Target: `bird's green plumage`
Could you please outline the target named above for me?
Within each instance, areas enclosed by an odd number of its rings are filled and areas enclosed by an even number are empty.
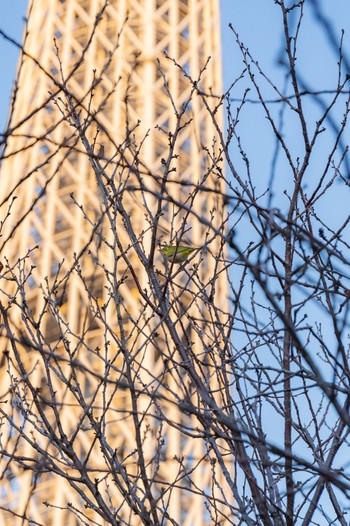
[[[159,249],[166,260],[173,261],[176,263],[181,263],[187,260],[191,253],[193,253],[197,248],[181,245],[165,245]]]

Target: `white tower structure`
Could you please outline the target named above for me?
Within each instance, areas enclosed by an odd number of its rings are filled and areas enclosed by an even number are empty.
[[[220,28],[219,0],[108,0],[35,0],[30,3],[28,29],[20,62],[1,175],[2,230],[0,259],[4,265],[2,283],[3,345],[0,409],[3,428],[1,447],[2,502],[0,524],[57,526],[121,524],[170,524],[186,526],[233,524],[222,466],[213,466],[205,431],[187,408],[193,406],[192,388],[179,347],[201,350],[198,360],[191,358],[198,375],[210,372],[204,350],[223,336],[212,319],[208,322],[203,297],[221,296],[220,313],[225,311],[225,280],[222,273],[214,279],[217,266],[211,254],[220,249],[214,235],[221,209],[220,192],[222,188],[213,116],[222,130]],[[166,285],[167,273],[158,251],[159,241],[209,247],[192,276],[186,266]],[[148,257],[152,253],[151,270],[158,277],[177,334],[162,329],[162,313],[154,306],[146,260],[141,261],[139,250]],[[229,454],[226,469],[233,471]],[[201,253],[196,253],[192,262],[198,263]],[[169,262],[169,273],[176,267]]]

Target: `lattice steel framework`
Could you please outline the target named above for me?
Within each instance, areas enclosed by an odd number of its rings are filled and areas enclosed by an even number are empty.
[[[47,340],[43,343],[50,352],[59,354],[62,342],[77,349],[74,356],[98,374],[106,374],[106,363],[115,350],[113,321],[116,311],[109,304],[107,268],[120,275],[120,293],[126,328],[140,315],[140,296],[122,258],[115,263],[115,253],[125,250],[137,270],[139,263],[128,236],[123,234],[126,222],[117,223],[121,247],[106,250],[110,234],[98,223],[103,199],[88,157],[68,114],[65,87],[73,96],[71,103],[77,107],[80,118],[87,126],[87,136],[96,156],[102,143],[105,151],[99,154],[99,166],[105,166],[126,192],[125,207],[146,253],[151,243],[151,231],[144,209],[156,210],[157,194],[169,148],[169,131],[174,131],[179,123],[174,108],[180,112],[194,87],[185,74],[200,79],[201,89],[209,94],[221,94],[220,22],[218,0],[110,0],[107,8],[102,0],[35,0],[31,9],[25,58],[18,72],[18,91],[10,126],[14,134],[8,143],[1,174],[3,214],[2,260],[6,257],[8,277],[18,258],[24,258],[18,267],[26,275],[26,303],[20,307],[36,320],[22,330],[35,332],[37,323]],[[186,240],[198,246],[202,244],[208,227],[195,219],[222,205],[208,191],[191,203],[189,185],[203,182],[203,173],[208,173],[208,157],[215,155],[215,131],[212,120],[198,95],[188,105],[182,122],[192,120],[179,133],[174,154],[168,168],[181,185],[168,183],[166,204],[159,219],[159,236],[163,241],[174,239],[184,225]],[[145,452],[152,458],[159,435],[164,443],[157,473],[159,480],[167,482],[178,480],[178,488],[163,500],[175,521],[182,526],[213,524],[209,506],[197,492],[181,491],[181,484],[202,488],[212,488],[213,469],[209,469],[202,441],[182,434],[173,426],[166,426],[161,432],[155,430],[145,442]],[[78,495],[58,476],[49,475],[39,468],[33,495],[27,493],[33,486],[33,472],[11,466],[2,480],[3,504],[18,512],[49,526],[76,525],[81,503]],[[115,421],[105,430],[110,443],[114,443],[121,461],[131,457],[135,444],[132,418],[118,419],[119,410],[131,406],[126,386],[112,394],[97,392],[101,406],[109,400],[109,409],[115,411]],[[130,336],[130,354],[138,365],[137,349],[146,349],[148,353],[139,370],[140,385],[150,385],[163,374],[164,364],[155,345],[146,345],[148,334],[146,329],[134,337]],[[93,445],[95,431],[83,424],[75,437],[82,460],[87,453],[99,476],[103,478],[103,455]],[[62,425],[67,436],[82,416],[72,396],[56,383]],[[23,362],[43,400],[48,393],[42,368],[35,353],[23,348]],[[114,484],[109,485],[111,504],[126,524],[139,524]],[[20,441],[14,432],[5,445],[8,450],[29,457],[32,444]],[[2,368],[2,396],[13,381],[20,383],[18,373],[9,361]],[[209,253],[200,268],[202,283],[207,283],[215,264]],[[80,370],[79,384],[86,395],[96,389],[91,377]],[[167,417],[174,422],[189,419],[173,403],[167,410]],[[177,213],[175,203],[191,205],[190,230],[184,220],[184,211]],[[220,276],[215,289],[224,312],[225,279]],[[0,523],[17,524],[12,515],[0,510]],[[85,520],[102,520],[93,509],[86,509]],[[20,329],[23,322],[14,305],[11,316]],[[170,375],[168,384],[175,397],[178,384]],[[147,276],[139,267],[139,282],[147,288]],[[50,448],[50,443],[33,435],[41,448]],[[150,194],[135,191],[144,180]],[[179,468],[182,456],[187,467],[187,477]],[[14,422],[21,426],[21,402]],[[129,168],[134,164],[142,175],[142,180]],[[225,483],[218,466],[217,477],[222,487]],[[18,281],[14,272],[8,290],[13,294],[12,283]],[[108,331],[102,319],[102,311],[108,321]],[[220,126],[223,119],[217,111],[216,117]],[[56,296],[51,291],[56,278]],[[184,293],[184,304],[192,302]],[[208,330],[208,338],[218,338]],[[226,523],[222,515],[217,523]],[[165,53],[177,62],[164,58]],[[59,363],[64,370],[69,364]]]

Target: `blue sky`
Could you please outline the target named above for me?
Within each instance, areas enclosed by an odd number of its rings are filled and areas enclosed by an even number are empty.
[[[0,56],[1,66],[0,87],[1,96],[0,99],[0,129],[3,130],[6,122],[11,93],[17,67],[18,51],[13,45],[9,43],[0,35]],[[28,2],[27,0],[16,0],[16,8],[14,8],[14,2],[3,2],[1,8],[1,16],[0,29],[4,31],[11,37],[20,42],[22,37],[23,27],[23,19],[25,15]]]

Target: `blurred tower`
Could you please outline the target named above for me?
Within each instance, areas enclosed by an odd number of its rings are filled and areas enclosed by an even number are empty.
[[[86,128],[93,155],[125,186],[125,168],[129,170],[125,205],[136,232],[141,237],[146,253],[152,243],[140,194],[133,190],[148,177],[150,193],[145,204],[154,210],[169,148],[169,131],[174,132],[178,123],[176,113],[184,109],[185,121],[191,119],[179,135],[170,165],[172,177],[185,184],[167,185],[167,199],[160,218],[159,235],[162,241],[174,240],[183,226],[185,240],[199,247],[203,242],[206,226],[193,219],[190,230],[171,202],[189,204],[190,183],[199,184],[207,170],[209,150],[215,151],[215,129],[210,115],[197,95],[186,105],[193,86],[186,74],[198,81],[215,106],[221,91],[221,72],[219,0],[109,0],[109,6],[102,0],[37,0],[30,2],[29,29],[18,71],[15,101],[9,124],[12,136],[7,143],[1,174],[2,230],[0,259],[8,261],[7,276],[11,277],[13,266],[20,257],[19,270],[25,275],[26,301],[21,306],[28,314],[24,323],[14,305],[10,312],[20,335],[30,332],[39,346],[44,343],[54,356],[63,340],[75,345],[72,360],[80,360],[96,373],[96,380],[106,374],[106,356],[113,351],[113,336],[107,334],[100,314],[104,311],[110,323],[116,313],[109,304],[105,268],[115,269],[125,288],[122,304],[126,326],[140,314],[139,294],[122,259],[115,268],[112,250],[103,252],[109,238],[98,222],[101,212],[101,195],[87,155],[72,123],[74,117],[67,106],[66,92],[73,94],[71,101]],[[171,516],[182,526],[198,526],[213,524],[209,500],[205,503],[195,488],[212,488],[212,472],[200,459],[206,455],[201,441],[181,434],[174,427],[167,427],[162,433],[164,455],[157,475],[160,480],[178,480],[177,489],[173,489],[171,499],[165,494],[164,502]],[[32,517],[39,524],[67,526],[78,524],[77,519],[81,515],[79,497],[59,476],[48,475],[38,459],[38,470],[27,470],[25,460],[7,468],[2,465],[2,503],[22,517]],[[127,457],[135,446],[133,423],[118,416],[106,432],[110,443],[115,443],[120,458]],[[46,373],[35,352],[24,347],[23,363],[43,404],[50,404]],[[76,401],[52,376],[62,422],[67,436],[82,416]],[[93,450],[93,433],[82,425],[75,439],[82,460],[88,454],[98,473],[104,460],[100,452]],[[147,371],[152,372],[152,379],[161,376],[164,364],[152,346],[140,373],[141,382],[147,383]],[[32,457],[32,446],[13,432],[8,438],[6,450],[21,458]],[[100,404],[109,396],[109,409],[117,411],[130,406],[129,393],[122,382],[117,396],[98,393]],[[139,524],[113,485],[110,498],[126,524]],[[219,206],[209,192],[194,200],[191,209],[200,216]],[[11,363],[3,366],[2,397],[9,387],[8,378],[20,385],[20,372]],[[120,252],[124,248],[136,268],[139,263],[127,237],[123,240],[123,222],[119,226]],[[90,377],[82,371],[78,384],[85,395],[98,392]],[[203,283],[214,269],[209,254],[200,270]],[[173,403],[167,416],[174,422],[182,422],[184,416]],[[39,433],[37,447],[48,451],[52,444]],[[0,517],[3,524],[17,524],[13,516],[1,510]],[[10,286],[16,288],[17,300],[23,296],[14,270]],[[19,430],[25,419],[20,401],[20,411],[13,418]],[[178,468],[181,457],[190,459],[186,475]],[[100,524],[101,520],[93,510],[86,510],[86,516]],[[216,293],[225,296],[221,277],[216,286]],[[56,366],[66,373],[69,363],[57,362]],[[146,286],[146,277],[140,268],[140,284]],[[129,168],[134,164],[141,168],[136,176]],[[170,381],[170,389],[176,393],[177,384]],[[221,126],[223,120],[218,110],[216,117]],[[47,339],[40,343],[39,330]],[[151,439],[149,446],[150,458],[153,452]],[[139,336],[137,346],[142,349]]]

